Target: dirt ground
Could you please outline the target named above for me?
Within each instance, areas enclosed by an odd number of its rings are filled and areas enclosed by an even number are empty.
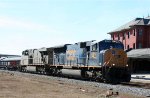
[[[53,80],[43,78],[25,77],[20,75],[16,75],[9,73],[4,72],[0,72],[0,98],[106,98],[107,95],[108,95],[108,90],[106,89],[102,89],[97,87],[85,86],[79,84],[65,83],[65,81]],[[124,94],[123,94],[119,92],[119,95],[112,95],[111,97],[107,97],[108,98],[141,98],[134,95]]]

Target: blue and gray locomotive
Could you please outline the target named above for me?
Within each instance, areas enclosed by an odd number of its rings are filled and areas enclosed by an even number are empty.
[[[88,79],[92,79],[97,80],[109,82],[129,82],[131,78],[131,74],[129,70],[129,68],[127,64],[127,56],[123,49],[124,49],[123,45],[121,42],[112,40],[101,40],[103,41],[96,42],[92,41],[80,42],[73,44],[66,44],[61,46],[51,47],[50,48],[32,49],[23,51],[23,53],[20,67],[21,71],[26,71],[32,69],[33,71],[33,69],[38,72],[45,72],[52,75],[63,75],[76,77],[80,77]]]

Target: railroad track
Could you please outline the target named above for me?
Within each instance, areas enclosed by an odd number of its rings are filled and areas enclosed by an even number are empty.
[[[150,80],[140,79],[134,79],[132,78],[130,82],[123,82],[119,84],[110,84],[113,85],[121,85],[125,86],[136,87],[141,88],[150,89]],[[11,72],[9,73],[13,72],[11,73],[15,72],[24,73],[32,74],[43,75],[50,76],[52,75],[47,75],[42,73],[30,72],[23,72],[15,71],[1,70],[0,68],[0,71]],[[64,77],[66,76],[60,78],[70,79],[74,79],[83,81],[96,82],[95,80],[85,79],[70,77]],[[102,82],[96,81],[98,82],[96,83],[104,83]],[[58,77],[60,76],[55,76]],[[104,84],[106,84],[105,82]]]
[[[121,83],[121,85],[133,87],[142,88],[146,89],[150,89],[150,83],[145,83],[137,81],[135,82],[132,81],[128,83]]]

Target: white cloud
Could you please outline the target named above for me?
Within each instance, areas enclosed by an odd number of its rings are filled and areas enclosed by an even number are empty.
[[[43,25],[36,23],[28,21],[23,21],[18,19],[6,17],[0,16],[0,27],[10,29],[21,29],[25,30],[23,29],[31,31],[30,30],[38,31],[47,32],[58,33],[59,32],[60,34],[60,31],[53,29],[54,28],[46,25]]]
[[[62,37],[66,35],[67,34],[69,33],[67,32],[62,31],[64,30],[59,29],[59,27],[56,29],[55,27],[48,25],[37,23],[36,23],[29,21],[23,21],[18,19],[6,17],[1,17],[0,15],[0,28],[7,30],[7,32],[18,34],[19,34],[18,29],[20,32],[21,33],[29,33],[27,34],[23,34],[27,36],[30,34],[30,38],[31,36],[32,38],[34,33],[34,37],[38,37],[40,36],[41,38],[45,37],[43,38],[49,38],[54,39],[56,37]],[[5,30],[1,31],[3,30],[0,30],[1,32],[5,32],[3,31]],[[35,39],[37,38],[33,38]]]
[[[11,6],[7,3],[0,2],[0,8],[10,8]]]
[[[66,32],[59,31],[58,29],[54,29],[54,28],[47,25],[43,25],[28,21],[23,21],[18,19],[6,17],[0,17],[0,28],[1,28],[0,32],[4,34],[1,36],[7,36],[7,39],[3,37],[3,38],[0,39],[1,42],[2,40],[2,43],[0,43],[0,46],[3,46],[0,50],[1,53],[16,54],[20,54],[22,50],[27,49],[33,48],[48,47],[60,44],[69,43],[68,40],[72,40],[67,36],[66,37]],[[17,29],[21,29],[19,31],[21,30],[21,32],[18,32]],[[4,32],[8,32],[7,34]],[[9,34],[9,36],[6,35]],[[5,31],[6,30],[8,31]],[[14,44],[11,44],[12,43]]]

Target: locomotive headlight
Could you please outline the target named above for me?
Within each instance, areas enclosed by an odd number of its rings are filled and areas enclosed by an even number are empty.
[[[112,65],[115,66],[115,64]]]
[[[128,67],[128,64],[125,66]]]

